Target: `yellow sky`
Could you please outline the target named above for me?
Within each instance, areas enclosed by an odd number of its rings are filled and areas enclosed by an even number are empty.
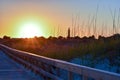
[[[70,1],[64,0],[0,0],[0,37],[7,35],[13,37],[20,37],[21,29],[23,27],[22,25],[30,23],[35,23],[41,25],[40,28],[42,31],[42,36],[48,37],[49,36],[57,36],[61,35],[62,36],[66,36],[68,27],[71,27],[72,29],[72,17],[74,18],[73,23],[74,26],[76,26],[76,31],[78,30],[77,26],[79,25],[79,30],[80,28],[79,35],[80,36],[88,35],[88,26],[90,26],[91,26],[91,36],[93,33],[93,24],[91,25],[90,24],[88,25],[88,19],[90,16],[90,22],[92,22],[92,20],[96,13],[96,8],[99,3],[99,8],[97,16],[97,22],[96,27],[97,25],[97,30],[98,34],[99,34],[103,26],[104,26],[103,30],[105,35],[109,35],[112,30],[112,18],[109,10],[111,7],[111,9],[113,13],[115,8],[116,10],[116,18],[118,15],[120,6],[118,3],[120,2],[117,0],[112,1],[99,0],[101,1],[93,0],[68,0]],[[78,16],[80,17],[79,20],[75,18]],[[116,25],[117,23],[117,17],[116,19]],[[78,35],[78,31],[76,34]],[[75,22],[76,20],[76,24]]]

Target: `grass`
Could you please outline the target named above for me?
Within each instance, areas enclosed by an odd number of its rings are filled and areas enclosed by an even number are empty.
[[[82,39],[84,38],[77,39],[73,38],[69,39],[59,39],[55,38],[51,39],[39,38],[23,39],[10,39],[3,43],[4,44],[10,46],[10,47],[25,51],[34,53],[40,55],[52,58],[60,59],[65,60],[70,60],[77,57],[82,57],[88,54],[92,55],[93,59],[95,59],[99,57],[102,58],[106,57],[110,58],[110,55],[114,56],[112,57],[120,55],[120,36],[118,37],[115,36],[115,35],[110,37],[105,38],[105,37],[97,39],[92,38],[88,38]],[[117,53],[112,53],[112,52],[116,52]]]

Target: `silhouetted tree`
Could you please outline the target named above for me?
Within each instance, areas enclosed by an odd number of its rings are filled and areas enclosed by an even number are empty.
[[[3,39],[10,39],[10,37],[5,35],[4,37],[3,35]]]

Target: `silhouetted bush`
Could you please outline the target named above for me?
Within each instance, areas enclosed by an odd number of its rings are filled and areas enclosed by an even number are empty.
[[[10,37],[8,36],[3,36],[3,39],[10,39]]]

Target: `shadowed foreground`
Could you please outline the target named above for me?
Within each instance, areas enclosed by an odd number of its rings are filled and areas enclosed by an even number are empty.
[[[1,51],[0,52],[0,80],[40,80],[37,78],[38,77],[34,75],[34,72],[33,75],[31,71],[31,73],[29,72],[28,74],[28,71],[18,64],[11,59],[7,56]]]

